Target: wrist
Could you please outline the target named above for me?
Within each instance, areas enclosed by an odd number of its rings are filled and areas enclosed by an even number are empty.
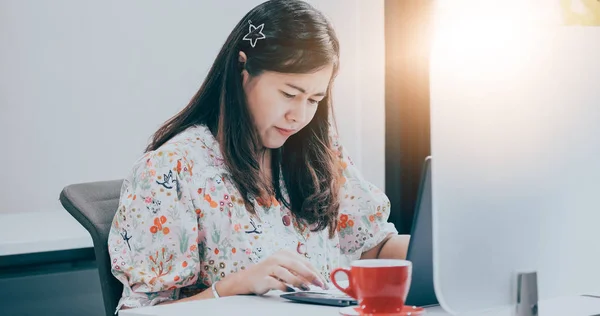
[[[239,272],[233,273],[229,275],[217,282],[215,286],[216,291],[217,291],[219,296],[222,297],[238,295],[243,294],[248,294],[249,290],[245,288],[244,278],[239,276],[244,272],[239,270]]]

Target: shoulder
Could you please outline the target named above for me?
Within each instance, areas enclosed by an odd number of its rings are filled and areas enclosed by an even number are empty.
[[[170,171],[176,176],[187,179],[195,178],[205,172],[213,173],[224,170],[224,165],[219,145],[215,138],[207,127],[203,125],[199,125],[190,127],[177,135],[155,150],[147,152],[134,163],[132,174],[132,178],[147,177],[143,174],[147,174],[151,176],[166,174]]]

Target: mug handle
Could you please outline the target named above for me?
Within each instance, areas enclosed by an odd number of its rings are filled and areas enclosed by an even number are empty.
[[[357,299],[356,295],[354,291],[352,281],[351,272],[349,269],[343,268],[337,268],[332,271],[332,272],[330,277],[334,286],[338,288],[339,290],[352,297],[355,299]],[[344,288],[340,286],[337,282],[335,278],[335,276],[338,272],[342,272],[347,275],[348,279],[348,287]]]

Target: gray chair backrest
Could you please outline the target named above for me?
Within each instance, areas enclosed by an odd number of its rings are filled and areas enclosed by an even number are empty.
[[[65,187],[60,194],[60,200],[65,209],[90,233],[93,242],[96,261],[98,268],[105,310],[107,316],[114,315],[115,309],[122,294],[123,288],[122,284],[112,275],[111,268],[110,257],[108,251],[108,236],[113,219],[118,207],[121,187],[124,180],[114,180],[110,181],[76,184]]]

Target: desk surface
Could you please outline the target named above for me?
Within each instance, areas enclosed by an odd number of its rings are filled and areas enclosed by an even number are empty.
[[[179,303],[125,310],[119,311],[119,316],[165,316],[178,315],[182,316],[191,315],[242,315],[246,316],[257,315],[267,315],[304,316],[309,315],[314,316],[339,315],[340,307],[327,306],[298,303],[287,300],[280,297],[283,292],[279,291],[272,291],[262,296],[236,296]],[[437,316],[448,315],[439,307],[435,307],[427,310],[427,316]],[[324,291],[317,287],[311,286],[311,291],[323,292],[342,293],[336,288]],[[339,285],[346,286],[348,281],[342,280]]]
[[[12,213],[0,214],[0,256],[16,255],[21,254],[64,250],[93,247],[91,236],[66,210],[58,211],[32,212]]]
[[[282,292],[275,291],[263,296],[238,296],[204,300],[140,308],[120,311],[119,316],[168,316],[207,315],[241,315],[246,316],[259,315],[312,316],[320,316],[339,315],[340,307],[323,306],[307,304],[295,303],[279,297]],[[444,316],[448,315],[440,307],[435,307],[427,310],[427,316]]]
[[[120,311],[119,316],[169,316],[224,315],[236,315],[251,316],[255,315],[318,316],[340,315],[340,307],[334,307],[295,303],[279,297],[283,292],[273,291],[263,296],[238,296],[215,299],[210,299],[126,310]],[[574,297],[567,297],[540,302],[540,316],[587,316],[600,314],[600,298],[595,298],[576,296]],[[468,316],[512,316],[513,308],[485,313],[477,313]],[[426,316],[450,316],[439,306],[426,309]]]

